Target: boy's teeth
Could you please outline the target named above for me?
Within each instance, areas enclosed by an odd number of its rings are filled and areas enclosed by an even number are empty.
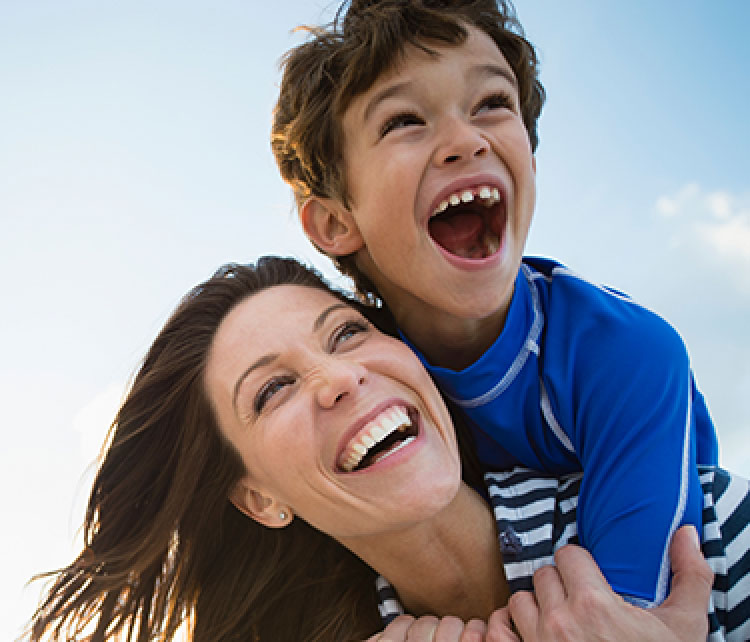
[[[340,465],[343,470],[350,472],[359,465],[371,448],[396,430],[403,431],[412,424],[404,407],[393,407],[388,409],[366,425],[364,430],[349,444],[342,458]]]
[[[449,206],[457,206],[463,203],[468,203],[473,201],[477,196],[487,208],[500,201],[500,193],[498,188],[492,188],[488,186],[480,186],[475,195],[474,190],[468,189],[454,193],[439,203],[433,215],[439,214],[445,212]]]

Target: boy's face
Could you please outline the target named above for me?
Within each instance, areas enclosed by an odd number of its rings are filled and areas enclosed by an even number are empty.
[[[510,302],[535,203],[535,162],[519,109],[519,100],[514,73],[496,45],[484,32],[470,27],[468,39],[460,46],[432,46],[439,55],[433,56],[415,48],[406,49],[404,60],[353,101],[343,116],[347,184],[351,201],[351,210],[329,204],[344,227],[328,226],[341,232],[340,243],[325,247],[311,230],[303,212],[306,231],[325,249],[341,255],[355,251],[358,266],[373,281],[407,335],[417,342],[433,328],[450,329],[450,325],[482,322],[499,332]]]

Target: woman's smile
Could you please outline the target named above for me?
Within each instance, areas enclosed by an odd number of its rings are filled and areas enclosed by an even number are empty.
[[[418,437],[419,431],[418,413],[415,408],[408,407],[399,403],[392,405],[389,402],[383,410],[378,410],[374,418],[366,420],[362,426],[351,439],[347,439],[341,453],[337,459],[340,469],[345,472],[352,472],[366,469],[379,462],[412,443]]]

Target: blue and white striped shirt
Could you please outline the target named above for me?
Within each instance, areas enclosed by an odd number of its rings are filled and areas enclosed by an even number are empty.
[[[532,575],[540,568],[554,563],[554,552],[565,544],[578,542],[576,517],[581,474],[574,474],[559,479],[526,469],[517,468],[507,472],[489,473],[485,477],[491,505],[495,516],[506,576],[511,591],[532,590]],[[716,467],[698,467],[704,497],[702,550],[715,576],[708,612],[709,624],[709,642],[745,642],[750,639],[750,482]],[[404,612],[397,595],[386,579],[381,576],[376,582],[380,613],[385,625]]]

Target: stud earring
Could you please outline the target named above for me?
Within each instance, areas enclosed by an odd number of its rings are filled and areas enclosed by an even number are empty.
[[[287,518],[287,513],[283,510],[279,512],[279,519],[283,521],[285,521]]]

